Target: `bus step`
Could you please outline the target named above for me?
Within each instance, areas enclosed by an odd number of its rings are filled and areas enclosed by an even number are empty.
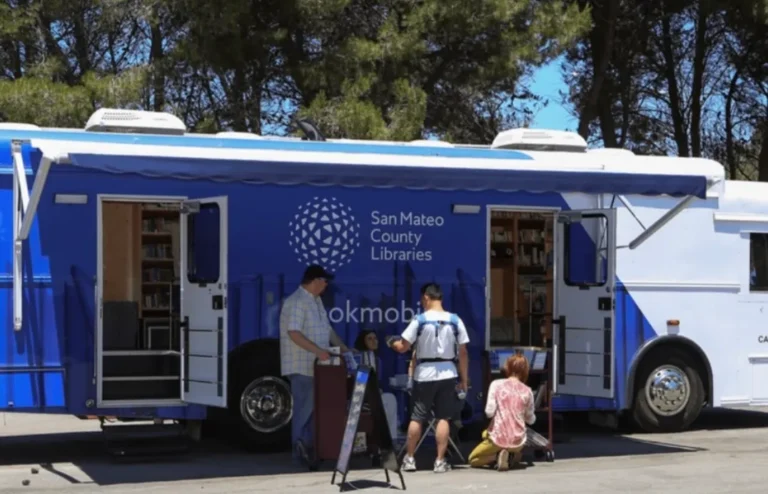
[[[175,455],[186,453],[190,451],[192,442],[182,425],[174,424],[120,424],[118,425],[106,425],[102,427],[107,451],[116,458],[142,458],[158,456]]]

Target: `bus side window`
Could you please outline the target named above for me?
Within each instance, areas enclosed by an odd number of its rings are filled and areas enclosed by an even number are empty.
[[[191,283],[215,283],[219,280],[220,272],[220,209],[217,203],[201,204],[199,212],[188,216],[188,236],[187,240],[188,266],[186,275]]]
[[[764,233],[750,233],[750,292],[764,292],[768,291],[768,234]]]
[[[567,285],[574,286],[603,286],[607,280],[607,233],[608,222],[606,216],[599,214],[582,216],[581,222],[575,222],[565,225],[564,232],[564,248],[565,252],[564,267],[564,280]]]

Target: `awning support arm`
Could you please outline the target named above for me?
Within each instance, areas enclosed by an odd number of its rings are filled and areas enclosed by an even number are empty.
[[[616,196],[641,227],[645,230],[646,228],[635,213],[632,207],[629,202],[624,195],[618,194]]]
[[[29,203],[24,213],[23,221],[19,233],[21,239],[25,240],[28,238],[42,194],[52,162],[49,157],[43,156],[40,162],[29,198]]]
[[[12,143],[13,169],[13,191],[14,211],[13,226],[14,230],[13,257],[13,293],[14,305],[13,310],[14,328],[15,332],[21,330],[23,322],[23,316],[22,312],[23,304],[22,292],[23,278],[22,271],[23,261],[22,257],[23,241],[28,238],[41,197],[52,161],[48,156],[42,157],[30,195],[21,150],[24,141],[14,139]]]
[[[20,143],[13,142],[12,147],[12,155],[14,163],[13,172],[13,235],[14,239],[13,246],[13,311],[14,331],[21,331],[22,323],[22,272],[21,268],[22,264],[22,243],[19,237],[19,232],[22,221],[23,201],[20,199],[23,194],[20,182],[26,183],[26,176],[22,162],[19,168],[19,163],[21,156],[20,147]]]
[[[633,240],[628,245],[630,249],[635,249],[648,239],[651,236],[684,210],[692,201],[696,199],[696,196],[686,196],[669,210],[660,218],[641,233]]]
[[[23,158],[21,151],[21,143],[14,142],[12,149],[12,153],[15,175],[18,180],[21,203],[23,212],[26,212],[29,202],[29,191],[24,167]]]

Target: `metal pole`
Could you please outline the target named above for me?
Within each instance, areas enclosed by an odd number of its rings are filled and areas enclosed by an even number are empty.
[[[22,240],[27,238],[31,229],[34,218],[36,213],[52,162],[52,160],[48,157],[44,155],[40,162],[29,200],[29,204],[21,225],[19,236]]]
[[[14,331],[21,331],[23,322],[22,315],[23,302],[22,297],[22,242],[19,234],[22,221],[21,214],[19,174],[18,168],[14,163],[13,172],[13,309]],[[18,143],[14,142],[13,146],[14,162]],[[24,173],[23,166],[21,172]]]
[[[635,249],[644,242],[652,235],[685,209],[696,197],[694,196],[687,196],[679,202],[655,222],[628,244],[630,249]]]

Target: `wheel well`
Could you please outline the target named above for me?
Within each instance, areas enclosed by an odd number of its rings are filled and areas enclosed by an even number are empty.
[[[625,402],[628,409],[633,407],[639,377],[637,373],[646,359],[660,351],[671,349],[682,351],[689,356],[691,365],[695,366],[699,372],[705,392],[705,404],[710,404],[713,391],[713,382],[711,365],[702,349],[693,341],[684,337],[671,335],[656,338],[647,342],[635,355],[627,377]]]
[[[270,373],[274,375],[281,375],[280,368],[280,352],[278,339],[260,339],[250,341],[239,346],[230,352],[228,358],[229,375],[231,384],[235,384],[240,369],[242,365],[247,364],[252,366],[256,365],[261,368],[265,368]]]

